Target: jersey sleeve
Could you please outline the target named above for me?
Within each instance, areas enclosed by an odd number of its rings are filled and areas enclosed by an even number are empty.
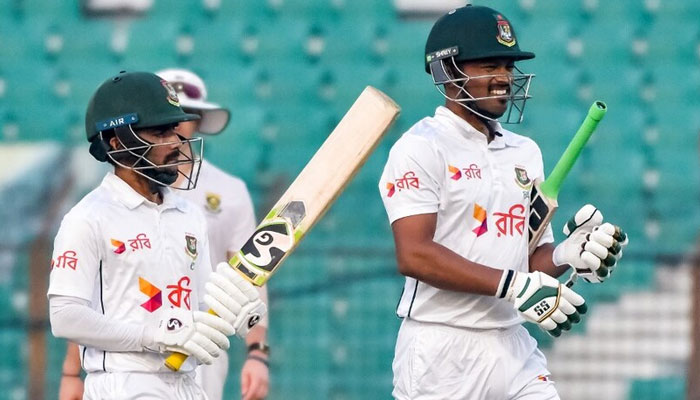
[[[246,185],[241,182],[241,188],[239,193],[237,193],[237,202],[230,219],[231,224],[230,239],[228,243],[227,251],[232,253],[238,251],[252,235],[257,225],[252,200]]]
[[[390,222],[391,223],[400,218],[413,215],[434,213],[438,211],[440,202],[441,170],[441,159],[437,151],[427,139],[405,135],[393,146],[379,182],[379,191]]]
[[[62,221],[55,239],[51,262],[50,282],[47,296],[56,295],[72,296],[92,301],[96,279],[101,265],[100,247],[98,240],[90,223],[87,219],[73,214],[68,214]]]

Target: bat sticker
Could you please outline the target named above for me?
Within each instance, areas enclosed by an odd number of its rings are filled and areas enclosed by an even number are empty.
[[[277,221],[271,221],[269,224],[259,227],[249,240],[245,243],[241,249],[241,257],[251,265],[269,272],[271,272],[284,256],[292,247],[294,242],[293,229],[290,223],[285,220],[281,219]]]

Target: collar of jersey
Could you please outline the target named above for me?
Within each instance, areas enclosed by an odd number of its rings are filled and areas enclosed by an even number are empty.
[[[472,139],[476,138],[479,141],[486,143],[486,138],[484,134],[476,129],[470,124],[447,108],[443,106],[438,106],[435,113],[435,117],[439,119],[446,119],[458,128],[461,136]],[[512,133],[502,128],[501,124],[497,121],[489,122],[497,133],[492,141],[488,143],[488,147],[496,149],[500,148],[504,148],[507,146],[516,147],[520,144],[513,140]]]
[[[130,186],[110,170],[102,181],[105,186],[114,196],[118,201],[125,205],[128,209],[132,210],[144,203],[148,203],[147,199],[137,192]],[[163,203],[159,206],[163,209],[176,208],[184,212],[186,207],[184,200],[173,194],[170,188],[166,187],[162,189],[163,199]]]

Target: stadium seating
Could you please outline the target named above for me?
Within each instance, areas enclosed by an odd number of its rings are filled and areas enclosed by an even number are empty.
[[[63,157],[72,157],[71,171],[82,171],[71,198],[77,198],[97,182],[103,169],[86,170],[91,161],[84,148],[64,151],[84,142],[83,113],[97,85],[120,70],[155,70],[177,66],[193,69],[207,81],[210,99],[231,108],[232,119],[225,133],[205,139],[205,158],[246,180],[261,217],[299,172],[364,87],[371,84],[388,93],[403,107],[401,116],[352,183],[270,283],[272,362],[271,398],[308,399],[371,399],[389,397],[394,338],[400,322],[393,314],[403,281],[396,271],[390,228],[381,202],[378,181],[392,143],[418,119],[431,115],[443,100],[424,71],[424,43],[434,19],[401,19],[391,0],[156,1],[144,16],[119,19],[84,17],[77,1],[23,0],[0,7],[0,158],[8,164],[0,173],[0,220],[3,236],[0,263],[0,348],[5,356],[0,363],[0,400],[27,397],[27,329],[16,321],[26,322],[22,300],[27,292],[28,243],[35,237],[43,212],[45,189],[57,184],[55,172],[64,170]],[[700,86],[698,1],[600,1],[498,0],[485,3],[511,16],[522,49],[536,52],[537,58],[518,64],[524,73],[535,73],[522,125],[505,127],[537,140],[548,174],[595,99],[605,100],[610,110],[563,186],[553,224],[556,239],[562,239],[561,226],[584,202],[597,204],[607,219],[624,227],[632,241],[614,277],[603,285],[576,284],[591,305],[591,313],[573,332],[557,341],[529,325],[546,354],[564,399],[683,399],[690,319],[685,308],[654,325],[648,320],[675,299],[686,305],[689,289],[663,286],[688,281],[687,271],[660,261],[681,259],[695,244],[699,216],[700,178],[698,152]],[[46,391],[56,393],[64,342],[52,338],[47,329],[48,363]],[[237,370],[245,349],[236,346],[227,391],[238,393]],[[601,344],[605,354],[595,353],[591,344]],[[19,174],[3,181],[5,171]],[[674,276],[672,284],[659,277]]]

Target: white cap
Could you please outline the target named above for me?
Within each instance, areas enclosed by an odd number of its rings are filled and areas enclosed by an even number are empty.
[[[206,101],[207,97],[207,90],[203,80],[197,75],[189,70],[181,69],[166,69],[156,72],[156,74],[170,83],[177,93],[180,105],[183,109],[195,111],[201,115],[198,131],[205,134],[217,134],[224,130],[229,121],[230,116],[230,112],[218,104]]]

